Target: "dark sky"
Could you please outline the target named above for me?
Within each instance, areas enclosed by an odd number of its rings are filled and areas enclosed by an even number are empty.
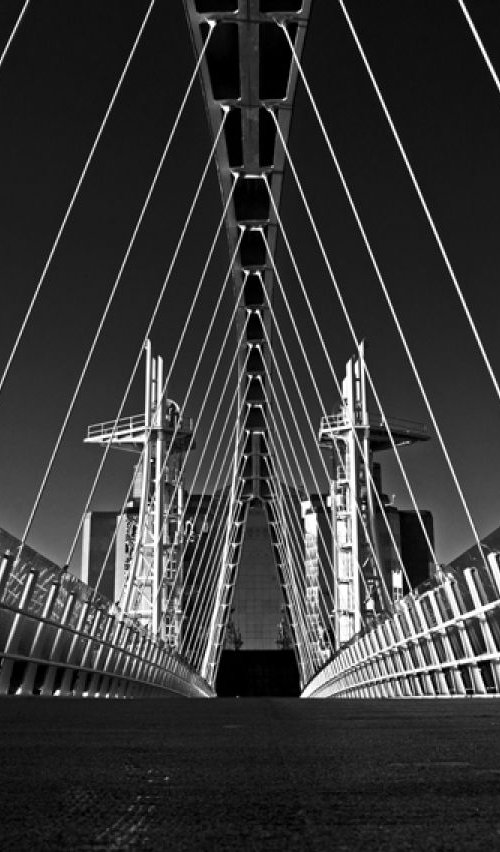
[[[48,457],[195,61],[180,0],[158,0],[53,262],[0,399],[0,525],[17,535],[22,532]],[[481,536],[500,524],[500,408],[445,268],[336,1],[316,0],[303,56],[308,77],[409,340]],[[500,97],[455,0],[349,0],[347,5],[428,201],[495,370],[500,373],[498,317]],[[0,72],[0,282],[0,366],[5,362],[85,160],[148,4],[143,0],[33,0]],[[55,560],[63,561],[98,463],[99,450],[81,444],[87,424],[114,417],[211,143],[199,85],[193,92],[84,385],[29,541]],[[368,340],[368,361],[388,414],[427,422],[428,418],[306,96],[299,88],[290,146],[359,336]],[[153,332],[154,347],[170,360],[222,209],[214,168],[208,178]],[[286,175],[282,213],[338,372],[354,348],[290,174]],[[433,510],[439,558],[450,559],[471,544],[471,535],[436,440],[405,451],[404,457],[420,506]],[[228,264],[227,246],[221,238],[169,393],[181,401]],[[326,403],[332,408],[336,396],[282,246],[276,256]],[[495,65],[500,70],[500,4],[494,0],[470,0],[468,7]],[[130,476],[130,456],[111,455],[93,508],[119,507]],[[213,366],[232,304],[226,299],[188,408],[195,415]],[[410,504],[390,455],[385,461],[385,487],[402,507]],[[21,0],[1,0],[0,43],[5,44],[22,5]],[[320,412],[292,344],[313,423],[318,424]],[[125,413],[141,411],[141,379],[137,380]],[[201,423],[198,448],[211,419],[208,414]],[[285,319],[286,340],[294,340]]]

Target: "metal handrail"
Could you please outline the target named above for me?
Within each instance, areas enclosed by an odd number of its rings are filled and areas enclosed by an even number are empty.
[[[428,428],[424,423],[401,418],[387,417],[389,428],[407,432],[418,432],[428,434]],[[351,420],[343,411],[338,413],[321,418],[320,432],[351,425]],[[372,427],[378,427],[385,428],[384,422],[381,416],[373,413],[368,413],[368,425]]]
[[[117,421],[112,420],[88,426],[87,438],[97,437],[112,432],[115,434],[125,431],[129,431],[144,430],[145,426],[145,417],[143,414],[134,416],[124,417]]]
[[[112,434],[115,436],[120,435],[124,432],[137,432],[144,431],[146,427],[145,417],[144,414],[124,417],[117,421],[112,420],[90,425],[87,431],[87,439],[94,438]],[[179,426],[180,431],[186,423],[187,431],[193,432],[193,418],[181,418]],[[173,424],[166,424],[171,426]]]

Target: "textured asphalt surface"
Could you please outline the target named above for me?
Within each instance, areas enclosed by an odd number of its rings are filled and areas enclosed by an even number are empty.
[[[345,701],[284,699],[153,700],[21,699],[0,700],[1,850],[56,850],[135,849],[154,850],[330,850],[500,850],[500,700]]]

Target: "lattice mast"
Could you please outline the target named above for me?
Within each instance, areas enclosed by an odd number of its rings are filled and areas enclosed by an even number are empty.
[[[137,619],[173,647],[179,647],[182,614],[181,592],[183,577],[180,561],[183,548],[182,514],[183,510],[183,486],[179,476],[183,458],[191,436],[191,426],[182,422],[177,404],[167,398],[163,388],[163,358],[153,357],[149,340],[145,348],[145,395],[144,414],[89,427],[86,443],[110,444],[114,447],[140,453],[140,460],[136,468],[132,500],[121,522],[126,524],[123,572],[123,589],[119,603],[123,613]]]
[[[331,486],[331,504],[333,527],[335,534],[333,546],[334,590],[335,596],[333,618],[334,635],[337,649],[360,631],[363,615],[373,611],[375,586],[377,579],[374,559],[380,562],[375,531],[376,522],[371,489],[370,427],[366,397],[364,347],[362,342],[357,357],[348,361],[342,387],[342,401],[340,411],[322,422],[320,432],[320,443],[329,443],[332,449],[333,461],[333,476]],[[360,573],[365,580],[362,587]]]
[[[332,451],[333,473],[330,499],[334,532],[333,559],[335,599],[332,618],[337,649],[359,631],[363,618],[368,621],[375,612],[389,607],[403,595],[402,563],[395,551],[396,539],[383,551],[379,540],[378,529],[386,509],[379,479],[375,474],[373,455],[379,452],[428,440],[430,435],[423,424],[397,418],[384,419],[367,411],[364,346],[361,342],[356,358],[349,359],[342,387],[342,399],[340,410],[334,415],[322,418],[319,436],[320,444]],[[391,525],[387,514],[383,522]]]
[[[315,663],[320,666],[327,660],[330,655],[320,604],[321,589],[320,582],[319,522],[318,511],[313,505],[312,500],[305,499],[301,500],[301,512],[303,524],[304,542],[304,561],[305,617],[308,645]]]

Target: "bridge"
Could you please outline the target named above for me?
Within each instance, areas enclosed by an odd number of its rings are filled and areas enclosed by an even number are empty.
[[[265,529],[282,606],[278,640],[294,654],[302,697],[393,698],[496,696],[500,694],[500,553],[485,546],[461,481],[457,447],[453,455],[418,360],[399,303],[404,282],[389,280],[324,115],[329,105],[316,100],[307,69],[319,58],[307,52],[314,0],[184,0],[185,23],[195,57],[188,80],[175,80],[177,110],[119,262],[106,287],[107,299],[88,288],[102,310],[82,361],[33,494],[33,501],[17,537],[3,532],[0,572],[0,694],[14,696],[132,697],[165,696],[214,697],[224,649],[238,650],[237,591],[242,565],[259,567],[249,528]],[[172,170],[184,170],[183,153],[174,147],[187,109],[201,82],[204,108],[198,116],[198,136],[207,118],[210,138],[205,161],[172,249],[162,280],[146,298],[147,284],[136,279],[132,289],[138,345],[116,407],[103,408],[82,437],[87,469],[96,464],[63,561],[41,557],[33,533],[84,387],[103,342],[153,200],[162,189],[161,173],[175,153]],[[379,335],[399,349],[389,359],[405,360],[426,423],[387,412],[378,354],[372,359],[354,304],[356,296],[335,270],[335,237],[319,225],[315,208],[326,204],[305,189],[293,148],[294,105],[300,87],[351,223],[357,228],[356,248],[383,303],[388,326]],[[494,364],[440,229],[348,5],[340,0],[335,12],[382,118],[440,263],[440,288],[445,280],[462,321],[461,336],[482,368],[481,389],[500,400]],[[0,410],[43,298],[91,170],[158,12],[154,0],[146,5],[131,45],[17,327],[9,329],[9,349],[0,381]],[[431,514],[418,503],[418,457],[432,443],[454,492],[461,541],[473,541],[475,552],[467,566],[457,567],[437,555]],[[202,189],[214,170],[222,199],[217,220],[207,222],[212,239],[193,288],[185,298],[169,296],[186,243],[202,239],[190,229],[203,202]],[[129,479],[113,515],[97,568],[95,528],[106,513],[94,504],[107,461],[117,453]],[[452,10],[487,85],[500,89],[493,61],[463,1]],[[0,60],[0,81],[23,44],[34,11],[27,0],[14,20]],[[123,378],[122,366],[111,379],[112,343],[99,396],[103,407]],[[281,213],[293,184],[295,213],[303,218],[294,241]],[[405,491],[403,510],[384,491],[385,467]],[[308,270],[301,265],[301,239],[313,242],[317,258]],[[79,543],[83,540],[88,583],[76,576]],[[167,319],[183,305],[183,320],[174,338]],[[407,399],[406,387],[390,385],[389,399]],[[229,256],[221,265],[220,243],[226,238]],[[479,447],[481,427],[474,423],[474,440]],[[186,257],[187,277],[193,278],[193,263]],[[368,312],[372,295],[361,297]]]

